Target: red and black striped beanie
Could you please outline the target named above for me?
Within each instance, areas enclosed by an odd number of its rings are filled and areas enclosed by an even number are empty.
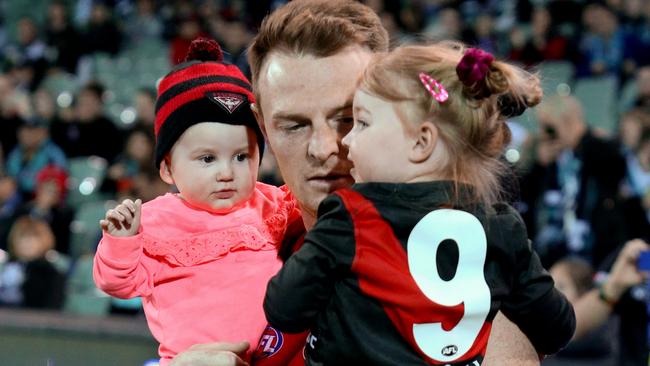
[[[223,55],[217,42],[203,37],[192,42],[185,62],[179,65],[162,79],[159,84],[156,105],[155,127],[156,143],[155,159],[157,167],[184,131],[195,124],[203,122],[215,122],[242,125],[252,128],[256,132],[261,159],[264,149],[264,138],[250,107],[255,101],[250,82],[242,73],[237,66],[222,63]]]

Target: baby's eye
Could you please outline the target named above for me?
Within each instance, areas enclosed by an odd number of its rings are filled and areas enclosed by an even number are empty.
[[[204,163],[209,163],[214,162],[215,159],[214,156],[210,155],[206,155],[201,157],[198,159]]]
[[[245,153],[235,154],[235,160],[239,162],[242,162],[248,159],[249,157],[249,155]]]

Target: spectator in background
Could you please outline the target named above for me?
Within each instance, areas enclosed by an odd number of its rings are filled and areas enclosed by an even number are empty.
[[[481,12],[476,19],[473,27],[465,32],[463,38],[466,43],[470,45],[475,46],[491,53],[498,53],[497,37],[494,31],[494,22],[492,16]]]
[[[65,3],[58,1],[54,1],[48,6],[47,21],[45,28],[45,38],[49,51],[52,65],[72,74],[76,73],[77,67],[77,63],[80,56],[82,47],[80,34],[70,22]]]
[[[637,95],[635,103],[635,107],[636,106],[643,109],[646,113],[650,113],[650,66],[645,66],[637,70],[636,80],[637,88]]]
[[[611,333],[604,329],[605,323],[602,323],[589,330],[584,330],[580,336],[569,343],[566,348],[543,363],[546,366],[572,365],[578,360],[586,360],[590,359],[593,361],[601,360],[611,354],[612,350]],[[579,299],[593,289],[594,285],[593,277],[594,271],[590,264],[583,259],[576,257],[568,257],[562,259],[554,264],[549,271],[555,282],[556,288],[561,291],[574,306]]]
[[[622,28],[626,37],[625,52],[626,54],[625,69],[629,76],[639,67],[650,64],[650,2],[642,0],[625,0],[623,4],[623,11],[621,15]]]
[[[124,194],[134,187],[134,181],[139,174],[152,168],[155,165],[153,160],[155,140],[151,128],[137,127],[129,132],[123,152],[121,153],[107,170],[107,175],[103,183],[102,190]]]
[[[223,48],[224,54],[224,62],[230,63],[236,65],[245,75],[250,76],[250,68],[246,56],[246,49],[253,36],[248,30],[243,22],[239,21],[230,21],[228,22],[224,22],[220,33],[215,35],[215,36]]]
[[[428,40],[434,41],[451,40],[460,40],[462,37],[463,25],[459,11],[452,7],[448,7],[440,10],[431,20],[426,26],[423,32]]]
[[[156,90],[152,88],[140,88],[134,96],[134,104],[136,112],[136,118],[135,125],[138,126],[149,129],[153,129],[155,117]]]
[[[53,309],[59,309],[63,306],[65,277],[57,268],[53,261],[57,255],[53,250],[55,243],[55,239],[50,227],[46,222],[28,217],[21,217],[13,224],[9,234],[9,250],[11,261],[0,265],[0,304],[7,306],[17,306],[30,308]]]
[[[155,3],[151,0],[135,0],[136,12],[128,19],[127,19],[124,27],[126,39],[128,47],[137,47],[140,45],[151,42],[160,42],[163,30],[163,25],[156,12]]]
[[[619,75],[622,69],[625,54],[624,53],[625,40],[623,31],[618,27],[618,20],[615,13],[606,6],[598,4],[590,4],[585,10],[585,25],[587,32],[583,35],[580,46],[580,50],[582,55],[582,61],[577,70],[579,76],[604,75]]]
[[[90,54],[98,52],[105,52],[114,55],[118,53],[120,49],[122,41],[122,35],[116,23],[113,19],[111,10],[108,6],[101,2],[94,2],[92,6],[91,15],[88,23],[82,35],[84,53]]]
[[[37,25],[31,17],[23,17],[18,21],[17,28],[17,42],[6,47],[4,56],[13,64],[19,64],[29,61],[33,62],[45,59],[46,44],[39,38]]]
[[[522,177],[521,194],[525,209],[522,214],[544,265],[547,269],[557,260],[569,254],[582,255],[597,266],[625,238],[624,225],[617,198],[620,183],[625,174],[625,163],[617,143],[597,136],[585,123],[580,103],[573,97],[552,96],[546,98],[537,109],[540,132],[535,161]]]
[[[17,210],[20,206],[22,202],[22,198],[19,192],[15,179],[0,172],[0,250],[5,250],[8,248],[7,241],[7,236]]]
[[[70,227],[74,214],[73,210],[65,205],[65,201],[67,174],[65,170],[58,166],[54,165],[49,165],[39,171],[36,176],[36,187],[34,199],[21,206],[17,211],[16,216],[29,216],[33,218],[39,219],[49,224],[53,232],[56,239],[56,250],[61,253],[68,254],[69,250]]]
[[[186,17],[179,20],[176,36],[171,40],[170,55],[171,64],[174,65],[181,63],[185,58],[191,42],[198,37],[206,36],[201,27],[201,24],[199,20],[194,14],[190,16]]]
[[[16,179],[19,191],[23,196],[26,201],[32,199],[36,186],[36,175],[40,170],[49,165],[54,165],[59,167],[65,169],[67,165],[66,157],[62,150],[54,143],[49,139],[48,124],[46,120],[35,117],[24,120],[18,131],[18,144],[12,151],[7,158],[6,170],[8,175]]]
[[[46,56],[46,45],[39,37],[39,30],[34,20],[28,17],[23,17],[18,21],[17,32],[17,42],[9,45],[5,49],[4,56],[11,66],[10,71],[18,80],[21,87],[27,90],[33,90],[42,79],[47,67]]]
[[[102,99],[104,89],[102,85],[97,83],[90,83],[83,87],[78,94],[75,107],[75,115],[73,121],[57,120],[52,124],[52,138],[65,152],[68,157],[75,157],[96,155],[104,158],[109,162],[113,160],[122,149],[122,134],[113,123],[105,116],[103,111],[104,107]]]
[[[33,112],[35,116],[41,118],[50,123],[54,121],[57,117],[57,108],[54,100],[52,96],[48,90],[44,88],[38,88],[32,95],[31,103]]]
[[[19,102],[22,98],[18,97],[23,93],[16,90],[12,80],[8,75],[0,74],[0,148],[2,148],[2,154],[5,158],[17,143],[17,133],[18,127],[22,122],[21,116],[25,111],[23,107]]]
[[[562,60],[567,58],[567,52],[568,40],[564,37],[556,33],[552,25],[552,20],[549,12],[546,8],[538,7],[533,11],[531,26],[531,35],[529,39],[520,47],[514,47],[511,51],[511,58],[522,62],[526,65],[533,66],[547,60]]]
[[[648,273],[640,271],[637,267],[637,260],[641,252],[650,250],[650,246],[643,240],[631,240],[613,251],[603,263],[596,276],[597,288],[590,290],[574,302],[577,323],[574,339],[579,339],[589,332],[597,328],[607,321],[611,313],[619,314],[619,326],[617,339],[619,351],[616,365],[627,366],[645,366],[648,362],[648,318],[646,300],[643,291],[639,291],[637,286],[648,280]]]
[[[628,140],[632,140],[634,132],[632,129],[638,128],[638,134],[635,142],[630,145],[634,146],[626,151],[626,166],[627,174],[621,189],[621,196],[623,200],[623,212],[625,216],[627,238],[650,238],[650,116],[638,110],[633,110],[625,115],[623,120],[628,132],[622,136],[627,136]]]

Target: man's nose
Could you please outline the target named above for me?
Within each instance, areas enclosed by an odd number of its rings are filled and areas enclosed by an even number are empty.
[[[320,161],[325,161],[332,155],[338,154],[339,150],[339,135],[337,130],[324,121],[318,125],[314,124],[314,129],[308,147],[308,154]]]

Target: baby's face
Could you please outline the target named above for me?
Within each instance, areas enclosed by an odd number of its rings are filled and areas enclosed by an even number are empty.
[[[169,169],[171,179],[178,189],[182,198],[191,205],[211,212],[220,213],[227,213],[234,207],[250,198],[254,189],[258,171],[259,161],[259,154],[255,133],[245,126],[211,122],[204,122],[192,126],[183,133],[171,150],[171,162]]]

